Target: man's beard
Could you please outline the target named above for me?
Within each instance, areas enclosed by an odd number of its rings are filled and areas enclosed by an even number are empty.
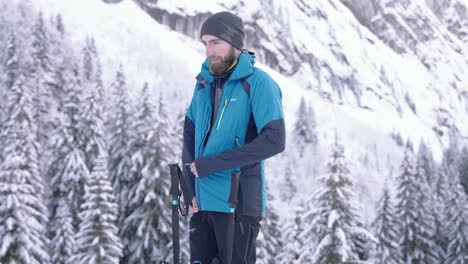
[[[212,74],[216,76],[222,75],[222,74],[226,72],[228,68],[232,65],[235,59],[235,51],[233,47],[231,47],[227,55],[223,57],[221,56],[210,56],[208,59],[209,64],[209,68]],[[216,62],[212,62],[212,60],[216,60]]]

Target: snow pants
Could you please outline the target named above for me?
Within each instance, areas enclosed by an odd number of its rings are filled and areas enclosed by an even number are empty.
[[[226,213],[206,211],[200,211],[192,215],[189,226],[190,230],[190,264],[221,264],[225,258],[226,250],[227,228],[228,221],[230,214]],[[256,239],[261,226],[260,222],[262,217],[243,216],[241,221],[236,221],[234,231],[232,264],[254,264],[256,261]]]

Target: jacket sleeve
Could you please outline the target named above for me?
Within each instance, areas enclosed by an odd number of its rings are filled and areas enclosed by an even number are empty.
[[[203,157],[195,161],[197,171],[200,177],[206,176],[217,171],[229,169],[237,168],[264,160],[284,151],[286,138],[284,118],[281,100],[282,99],[280,87],[270,78],[268,78],[260,83],[252,84],[251,94],[250,96],[252,111],[259,135],[252,141],[240,147],[216,155]]]
[[[183,132],[183,140],[182,159],[184,176],[188,186],[190,194],[190,200],[195,196],[195,177],[187,165],[194,161],[195,157],[195,118],[193,114],[194,102],[194,98],[192,98],[192,101],[187,111],[185,118]]]

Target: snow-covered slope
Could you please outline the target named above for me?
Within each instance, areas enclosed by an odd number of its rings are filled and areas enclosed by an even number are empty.
[[[172,106],[184,110],[193,91],[194,79],[204,58],[203,47],[199,41],[171,30],[175,29],[197,38],[198,24],[210,13],[226,9],[239,13],[245,19],[248,37],[247,47],[259,52],[259,59],[275,69],[258,62],[258,66],[269,72],[282,88],[287,128],[289,133],[296,118],[296,112],[302,95],[311,103],[316,114],[319,136],[321,144],[317,160],[322,161],[327,154],[327,148],[337,132],[346,147],[346,151],[361,194],[360,200],[369,205],[374,201],[391,169],[399,165],[402,153],[400,148],[391,138],[392,133],[400,133],[404,139],[409,138],[417,144],[421,138],[431,146],[436,158],[440,160],[443,147],[447,145],[447,126],[456,126],[461,136],[468,136],[468,107],[466,99],[467,71],[466,57],[445,51],[444,42],[435,41],[426,45],[418,45],[419,49],[440,50],[439,56],[450,54],[443,65],[436,60],[433,70],[427,68],[416,54],[409,52],[401,54],[396,52],[359,22],[350,10],[339,1],[253,1],[208,1],[204,4],[195,5],[190,1],[158,1],[157,6],[145,5],[148,12],[153,11],[167,26],[157,23],[134,2],[127,0],[112,5],[93,0],[67,1],[35,0],[35,5],[47,15],[62,13],[68,31],[75,45],[82,46],[86,36],[93,35],[103,64],[104,81],[109,84],[118,66],[122,64],[128,78],[129,86],[136,91],[142,87],[144,81],[149,81],[155,93],[163,92],[176,97],[180,101]],[[271,182],[275,184],[281,181],[289,154],[294,150],[292,144],[288,144],[288,151],[275,159],[268,168]],[[298,168],[296,173],[300,179],[307,182],[299,186],[299,192],[309,193],[315,176],[303,168]],[[460,54],[466,54],[463,47]]]
[[[34,2],[38,9],[43,12],[46,16],[61,13],[64,19],[66,30],[78,51],[83,47],[87,36],[95,37],[96,44],[103,66],[104,79],[108,84],[114,77],[116,71],[121,63],[132,87],[138,90],[143,87],[143,82],[147,81],[163,90],[184,95],[187,101],[192,93],[186,93],[193,85],[194,75],[199,67],[198,61],[203,59],[200,46],[194,49],[186,47],[192,45],[193,41],[156,23],[131,1],[124,1],[118,4],[106,4],[100,1],[60,1],[40,0]]]
[[[370,118],[365,121],[373,126],[400,132],[405,137],[418,138],[422,131],[409,126],[402,119],[414,124],[414,120],[430,131],[423,133],[440,157],[440,147],[448,145],[448,130],[453,126],[464,139],[468,134],[467,122],[468,104],[467,90],[468,84],[468,51],[463,41],[466,30],[466,1],[443,1],[438,4],[433,1],[374,1],[332,0],[310,1],[297,0],[277,1],[211,1],[195,5],[185,1],[159,1],[155,4],[147,4],[152,1],[137,0],[139,4],[158,21],[184,34],[198,38],[197,30],[204,18],[211,13],[227,9],[239,14],[245,20],[247,35],[247,47],[257,52],[261,61],[292,78],[304,88],[313,90],[324,99],[363,110],[356,110],[359,114],[363,113]],[[382,120],[382,113],[386,116],[384,124],[374,122]]]

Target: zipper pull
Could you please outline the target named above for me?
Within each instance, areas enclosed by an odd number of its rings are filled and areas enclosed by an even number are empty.
[[[224,105],[221,113],[220,118],[218,122],[218,124],[216,130],[219,130],[220,124],[223,117],[224,113],[225,110],[228,102],[228,99],[225,99]]]
[[[240,145],[238,136],[236,136],[236,143],[238,147],[241,147],[241,145]]]

